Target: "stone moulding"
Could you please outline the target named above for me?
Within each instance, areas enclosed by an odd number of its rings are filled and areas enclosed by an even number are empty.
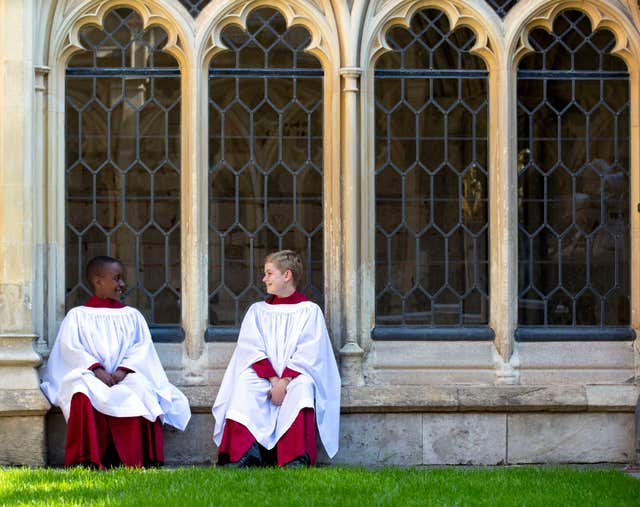
[[[573,1],[563,2],[550,2],[529,15],[529,21],[513,23],[509,25],[519,29],[520,33],[514,37],[514,66],[526,55],[533,51],[528,39],[531,31],[537,28],[542,28],[549,33],[553,33],[553,25],[558,14],[567,10],[577,10],[585,13],[590,21],[594,32],[603,29],[608,30],[614,34],[616,39],[616,45],[610,52],[624,60],[630,71],[636,70],[638,63],[634,57],[637,51],[632,45],[628,27],[616,15],[612,13],[609,5],[587,1]],[[507,33],[507,41],[512,39],[509,32],[513,33],[510,29]]]
[[[345,414],[366,413],[422,413],[445,412],[537,412],[618,412],[633,413],[640,394],[640,386],[628,384],[544,385],[463,385],[443,384],[439,385],[389,385],[343,386],[341,393],[341,412]],[[219,387],[181,386],[181,389],[190,400],[193,413],[209,413]]]
[[[640,388],[633,385],[591,385],[519,386],[412,386],[386,386],[342,387],[342,413],[376,413],[429,412],[634,412]]]

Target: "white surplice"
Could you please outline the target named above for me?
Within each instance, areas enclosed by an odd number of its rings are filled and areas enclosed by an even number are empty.
[[[81,306],[70,310],[62,323],[47,363],[41,388],[51,403],[60,407],[68,421],[72,395],[83,392],[89,398],[93,407],[103,414],[119,417],[141,416],[152,422],[158,417],[165,423],[184,431],[191,415],[188,401],[185,395],[169,382],[155,350],[146,321],[139,311],[131,307],[117,308],[97,308]],[[88,368],[96,363],[100,363],[108,373],[113,373],[119,366],[133,370],[119,384],[109,387],[97,378]]]
[[[222,438],[225,420],[229,418],[246,426],[259,443],[270,450],[289,428],[302,408],[314,408],[317,426],[323,445],[329,457],[333,457],[338,449],[340,404],[340,377],[322,311],[315,303],[306,301],[295,304],[283,304],[273,305],[263,302],[252,304],[243,320],[236,348],[225,373],[212,411],[215,418],[214,441],[219,446]],[[301,373],[289,383],[284,401],[280,407],[275,405],[267,398],[271,385],[267,379],[260,378],[252,368],[253,364],[265,358],[269,360],[279,377],[287,367]]]

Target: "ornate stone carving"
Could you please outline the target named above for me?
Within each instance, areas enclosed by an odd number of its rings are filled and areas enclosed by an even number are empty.
[[[534,51],[529,42],[529,33],[536,28],[542,28],[551,34],[553,30],[553,23],[560,12],[570,9],[580,10],[586,14],[591,22],[593,32],[603,29],[611,31],[616,36],[616,46],[612,49],[611,53],[623,59],[628,66],[635,65],[628,35],[623,24],[616,20],[603,5],[588,1],[584,2],[569,1],[567,2],[551,2],[537,11],[526,24],[520,33],[514,55],[515,65],[527,54]]]
[[[391,27],[400,25],[408,28],[411,20],[415,13],[421,9],[430,8],[441,10],[445,13],[450,23],[450,30],[453,31],[460,27],[465,26],[471,29],[476,37],[476,42],[471,52],[483,58],[489,68],[496,56],[493,48],[498,46],[498,40],[492,40],[492,32],[488,27],[487,21],[483,15],[466,4],[459,1],[448,2],[423,0],[418,2],[405,1],[398,3],[387,3],[379,5],[379,10],[372,19],[365,30],[363,40],[369,41],[370,48],[363,48],[370,61],[374,61],[384,52],[391,50],[386,40],[386,35]]]

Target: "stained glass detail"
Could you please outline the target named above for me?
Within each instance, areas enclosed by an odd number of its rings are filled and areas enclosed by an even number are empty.
[[[302,255],[306,273],[300,289],[312,300],[323,305],[323,72],[317,60],[303,51],[311,39],[307,31],[299,27],[287,28],[283,15],[272,9],[259,9],[249,14],[246,31],[232,25],[223,31],[222,40],[229,49],[214,58],[210,70],[209,137],[209,196],[210,208],[209,231],[209,275],[210,323],[215,326],[238,326],[248,305],[266,296],[262,282],[264,257],[269,252],[286,248],[298,251]]]
[[[446,14],[436,10],[421,10],[412,18],[409,28],[394,28],[387,34],[387,41],[394,50],[381,56],[376,66],[375,84],[376,292],[376,328],[383,326],[485,326],[488,322],[488,264],[487,71],[481,59],[470,53],[475,41],[474,33],[465,27],[451,32]]]
[[[628,325],[630,321],[629,212],[629,78],[625,64],[610,53],[616,42],[613,34],[605,29],[593,32],[588,17],[579,11],[565,11],[555,19],[552,34],[540,29],[532,31],[529,40],[535,51],[522,60],[518,73],[518,118],[519,324],[526,326],[608,326]]]
[[[89,25],[80,31],[80,40],[87,49],[72,57],[66,69],[66,308],[82,304],[91,292],[83,274],[84,266],[94,255],[110,255],[121,259],[125,265],[128,285],[127,303],[140,309],[151,325],[177,325],[180,321],[180,79],[177,62],[161,50],[168,37],[158,27],[143,30],[141,18],[131,9],[118,8],[109,12],[104,18],[104,30]]]

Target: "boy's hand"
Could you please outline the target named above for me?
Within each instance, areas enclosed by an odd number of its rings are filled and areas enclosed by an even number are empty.
[[[102,367],[98,367],[93,370],[94,373],[96,377],[108,386],[110,387],[114,385],[114,381],[112,377],[112,375],[108,374]]]
[[[128,373],[126,370],[117,369],[111,376],[113,380],[114,385],[120,383],[125,378]]]
[[[282,405],[283,402],[286,395],[286,389],[291,379],[289,378],[279,378],[272,382],[272,387],[269,393],[269,397],[271,401],[274,405],[278,406]]]

